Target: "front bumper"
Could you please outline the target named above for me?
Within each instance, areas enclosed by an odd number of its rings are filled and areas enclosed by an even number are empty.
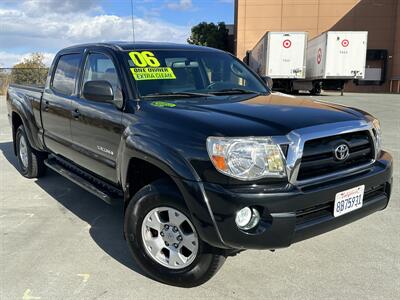
[[[387,152],[382,152],[379,159],[369,168],[360,172],[336,180],[304,186],[285,185],[284,187],[263,187],[257,186],[235,187],[231,188],[209,183],[203,183],[204,188],[202,197],[207,204],[219,237],[220,241],[210,241],[213,245],[225,248],[240,249],[273,249],[287,247],[293,243],[315,236],[342,226],[380,210],[384,209],[387,205],[390,197],[392,182],[392,157]],[[365,191],[363,207],[359,209],[336,218],[333,215],[333,206],[336,193],[361,185],[365,185]],[[235,223],[235,212],[246,206],[256,207],[261,213],[261,222],[257,227],[248,232],[238,229]]]

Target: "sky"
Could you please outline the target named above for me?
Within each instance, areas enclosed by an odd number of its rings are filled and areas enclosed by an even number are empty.
[[[56,52],[64,47],[75,44],[91,42],[125,40],[132,40],[131,5],[131,0],[0,0],[0,67],[11,67],[33,52],[42,52],[45,57],[45,63],[49,65]],[[135,39],[139,41],[159,41],[185,43],[190,34],[191,27],[203,21],[210,22],[232,24],[234,17],[234,0],[133,0],[135,32]]]

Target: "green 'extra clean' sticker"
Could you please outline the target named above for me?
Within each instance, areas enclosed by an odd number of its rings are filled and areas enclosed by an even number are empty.
[[[157,107],[170,107],[168,108],[176,107],[176,104],[162,101],[155,101],[150,104]]]
[[[145,68],[131,68],[131,71],[136,81],[151,80],[159,80],[172,79],[172,80],[176,79],[175,75],[171,68],[169,67],[156,67],[158,68],[151,67]]]

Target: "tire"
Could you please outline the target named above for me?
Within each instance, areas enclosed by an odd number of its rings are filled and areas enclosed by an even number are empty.
[[[202,241],[196,231],[190,218],[190,214],[184,203],[183,198],[172,183],[167,181],[156,181],[144,187],[133,197],[126,210],[124,228],[125,236],[134,259],[139,266],[152,278],[163,283],[186,288],[198,286],[209,280],[219,269],[223,264],[225,260],[225,256],[221,255],[222,252]],[[170,218],[171,212],[175,213],[178,219],[185,218],[190,222],[184,222],[180,225],[177,233],[182,234],[183,238],[181,244],[167,245],[167,240],[171,242],[171,232],[173,235],[174,226],[176,222]],[[162,251],[154,251],[160,254],[156,257],[150,253],[152,252],[146,239],[159,241]],[[151,216],[157,216],[161,223],[161,229],[155,229],[147,227],[147,220],[152,220]],[[187,265],[181,263],[173,265],[172,261],[174,256],[175,251],[180,252],[179,257],[185,257]],[[197,243],[193,242],[190,248],[185,248],[185,244],[194,239],[197,236]],[[165,229],[165,224],[169,224],[169,229]]]
[[[23,125],[22,125],[17,128],[15,141],[16,145],[17,158],[20,172],[24,177],[31,178],[38,178],[45,174],[46,168],[44,164],[44,155],[34,150],[30,145],[25,132]]]
[[[313,89],[310,90],[310,94],[313,95],[319,96],[321,93],[321,85],[319,84],[314,84],[314,85]]]

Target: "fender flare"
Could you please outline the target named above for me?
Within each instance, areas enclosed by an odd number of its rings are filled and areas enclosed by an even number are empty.
[[[118,156],[120,160],[116,163],[119,167],[120,181],[123,187],[126,188],[130,159],[137,158],[145,161],[159,168],[171,177],[174,178],[180,178],[192,181],[199,181],[198,177],[193,169],[177,151],[160,143],[160,142],[148,137],[136,135],[130,135],[122,141],[122,146],[120,147]]]
[[[143,160],[159,168],[173,180],[183,198],[202,239],[212,245],[222,248],[226,248],[216,223],[207,199],[204,193],[203,185],[193,167],[181,156],[179,152],[149,137],[134,135],[129,135],[120,148],[118,157],[122,158],[117,164],[119,167],[120,181],[124,191],[125,201],[130,201],[131,196],[127,190],[128,176],[130,160],[136,158]]]
[[[13,125],[14,119],[15,114],[19,116],[21,120],[23,125],[29,142],[32,148],[38,151],[43,151],[44,147],[38,138],[40,130],[36,125],[36,123],[32,108],[28,106],[25,102],[30,100],[28,100],[24,97],[25,101],[17,101],[13,100],[11,103],[11,120]],[[16,132],[14,126],[12,127],[13,143],[14,153],[16,153],[15,136]]]

